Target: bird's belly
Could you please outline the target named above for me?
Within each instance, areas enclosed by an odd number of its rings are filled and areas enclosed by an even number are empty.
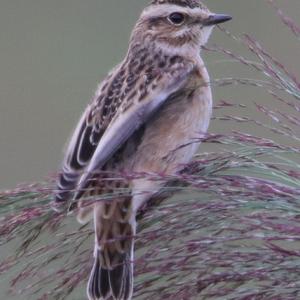
[[[181,168],[185,164],[189,162],[197,151],[199,144],[195,139],[201,134],[207,131],[211,114],[212,106],[211,93],[209,87],[204,87],[195,91],[188,96],[180,96],[171,100],[167,103],[147,122],[144,134],[141,142],[133,158],[133,170],[139,172],[149,172],[173,174]]]

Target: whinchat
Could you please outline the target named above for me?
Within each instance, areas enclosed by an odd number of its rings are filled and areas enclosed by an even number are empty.
[[[154,173],[173,175],[182,169],[184,164],[190,162],[198,147],[196,143],[190,143],[196,135],[207,131],[212,111],[212,99],[209,76],[200,54],[200,49],[206,44],[214,25],[230,20],[231,16],[211,13],[199,0],[153,0],[151,4],[145,8],[135,26],[130,39],[129,49],[123,61],[112,70],[100,85],[94,97],[83,114],[74,132],[69,144],[58,181],[54,205],[57,209],[71,200],[71,209],[77,208],[79,222],[86,222],[93,217],[95,233],[94,263],[88,283],[87,292],[89,299],[106,299],[125,300],[132,299],[133,289],[133,265],[134,237],[136,233],[136,215],[139,208],[162,190],[166,182],[162,180],[152,180],[135,176],[130,176],[125,180],[113,175],[128,171],[133,174]],[[82,198],[94,199],[92,206]]]

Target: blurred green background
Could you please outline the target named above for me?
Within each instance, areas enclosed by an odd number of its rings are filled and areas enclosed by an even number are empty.
[[[62,149],[86,104],[93,95],[98,83],[112,67],[120,61],[126,53],[130,32],[140,12],[148,1],[138,0],[50,0],[1,0],[0,7],[0,175],[0,189],[12,188],[22,182],[38,181],[57,170],[62,156]],[[212,11],[231,14],[235,19],[224,26],[236,35],[247,33],[262,41],[265,48],[296,74],[300,75],[299,43],[277,17],[275,10],[265,0],[229,0],[225,1],[207,0],[206,3]],[[232,62],[227,58],[219,54],[204,53],[205,59],[212,78],[233,77],[259,77],[244,70],[243,66]],[[253,88],[236,86],[228,88],[214,87],[214,97],[216,102],[221,99],[230,99],[237,103],[248,103],[252,101],[272,105],[272,98],[259,92],[253,94]],[[245,49],[216,29],[210,41],[210,45],[215,43],[243,56]],[[278,0],[277,2],[289,16],[296,20],[300,20],[300,0]],[[232,130],[230,123],[225,126],[213,121],[209,131]],[[246,114],[257,117],[257,111],[249,109]]]

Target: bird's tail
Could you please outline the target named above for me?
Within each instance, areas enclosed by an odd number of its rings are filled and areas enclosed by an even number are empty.
[[[136,230],[135,216],[131,216],[130,200],[121,202],[115,201],[111,201],[111,203],[101,203],[96,205],[94,209],[95,237],[94,263],[89,280],[87,290],[88,296],[90,300],[130,300],[132,296],[133,286],[133,260],[134,242],[133,238]]]

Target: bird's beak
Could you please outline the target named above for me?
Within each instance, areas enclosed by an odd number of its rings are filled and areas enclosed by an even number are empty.
[[[205,20],[201,23],[205,26],[211,26],[222,23],[226,22],[232,19],[232,17],[228,15],[222,14],[212,14]]]

